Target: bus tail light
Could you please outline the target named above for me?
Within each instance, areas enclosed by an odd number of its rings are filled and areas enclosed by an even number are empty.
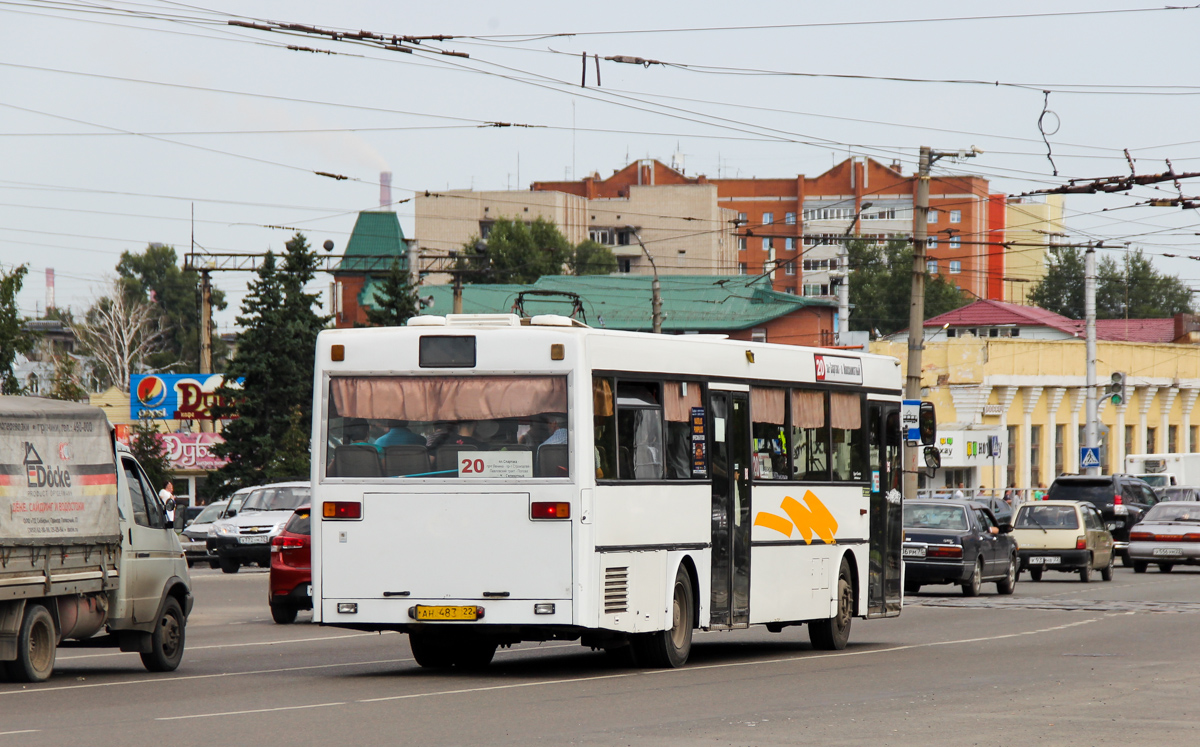
[[[339,520],[358,519],[362,519],[362,505],[360,502],[346,501],[327,501],[323,503],[323,509],[322,514],[324,519],[335,519]]]
[[[531,506],[531,519],[559,519],[570,518],[570,504],[567,502],[534,502]]]
[[[1086,535],[1082,535],[1077,537],[1076,544],[1076,549],[1086,549]]]
[[[927,558],[962,558],[963,553],[961,545],[931,545],[927,548],[926,555]]]

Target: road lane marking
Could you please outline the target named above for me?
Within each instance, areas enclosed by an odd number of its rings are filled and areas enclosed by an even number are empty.
[[[259,646],[265,646],[340,640],[345,639],[364,637],[375,637],[381,634],[380,633],[359,633],[335,636],[255,642],[228,644],[218,644],[203,646],[188,646],[185,651],[195,651],[230,648],[237,648]],[[61,661],[128,655],[135,652],[109,652],[100,654],[89,654],[74,656],[58,656],[56,660]],[[385,634],[392,631],[384,631]]]
[[[569,678],[481,687],[442,691],[434,691],[356,700],[355,703],[371,703],[437,696],[522,688],[612,679],[637,676],[638,672],[630,672],[578,678]]]
[[[37,733],[41,731],[36,729],[30,729],[26,730],[20,730],[14,731],[0,732],[0,736],[14,735],[18,734]]]
[[[214,713],[200,714],[166,717],[158,717],[153,720],[160,721],[168,721],[199,718],[242,715],[283,711],[315,708],[347,705],[344,701],[327,703],[306,705],[288,706],[283,707]]]

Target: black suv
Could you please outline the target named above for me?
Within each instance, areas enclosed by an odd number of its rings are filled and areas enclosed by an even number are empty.
[[[1119,553],[1123,565],[1129,566],[1128,546],[1130,528],[1141,521],[1146,511],[1160,500],[1150,484],[1129,475],[1117,474],[1096,476],[1067,475],[1056,478],[1045,497],[1049,500],[1064,500],[1085,501],[1092,504],[1099,510],[1107,528],[1113,536],[1115,550]]]

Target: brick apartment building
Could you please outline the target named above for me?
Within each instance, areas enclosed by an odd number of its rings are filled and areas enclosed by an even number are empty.
[[[638,160],[603,180],[597,174],[578,181],[534,182],[532,191],[567,193],[592,201],[627,199],[633,191],[653,187],[685,185],[716,185],[718,206],[736,213],[737,268],[744,274],[772,273],[772,287],[781,292],[812,296],[832,295],[830,272],[839,270],[841,237],[850,229],[856,215],[862,214],[852,233],[878,241],[911,237],[917,178],[900,172],[898,163],[888,166],[870,159],[850,158],[815,177],[710,179],[703,175],[690,177],[654,159]],[[930,180],[929,267],[980,299],[1004,300],[1005,254],[1003,248],[1006,212],[1005,195],[990,193],[988,180],[975,176],[935,176]],[[592,236],[619,235],[619,227],[590,225]]]

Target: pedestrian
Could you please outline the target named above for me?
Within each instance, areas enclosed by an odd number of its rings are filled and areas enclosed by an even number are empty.
[[[166,515],[166,520],[168,525],[173,525],[176,505],[173,482],[168,481],[158,495],[164,507]]]
[[[1005,502],[1011,505],[1014,500],[1017,496],[1018,492],[1014,483],[1009,485],[1005,492],[1004,497]]]
[[[964,488],[964,484],[960,481],[957,488],[953,494],[953,498],[957,500],[962,500],[965,496],[963,488]]]
[[[1046,492],[1046,488],[1043,482],[1039,482],[1033,494],[1033,500],[1040,501],[1045,499]]]

